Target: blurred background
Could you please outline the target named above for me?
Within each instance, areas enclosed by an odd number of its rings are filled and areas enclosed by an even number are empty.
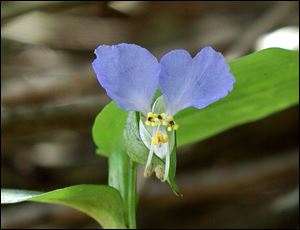
[[[82,1],[49,1],[35,2],[1,1],[1,187],[47,191],[76,184],[89,183],[107,184],[107,159],[96,155],[91,135],[91,129],[95,116],[110,100],[98,84],[91,67],[94,56],[93,51],[99,44],[136,43],[148,49],[158,57],[171,49],[184,48],[195,54],[203,46],[210,45],[223,53],[228,60],[268,47],[281,47],[289,49],[299,49],[299,3],[286,1],[212,2],[205,1],[195,2],[106,1],[102,2]],[[138,192],[140,197],[138,209],[138,227],[146,228],[298,228],[299,214],[299,118],[298,105],[259,121],[234,128],[201,142],[178,150],[177,181],[184,195],[181,199],[176,197],[166,185],[161,183],[154,177],[146,180],[139,176]],[[1,206],[1,228],[99,228],[95,221],[75,210],[59,206],[34,203]]]

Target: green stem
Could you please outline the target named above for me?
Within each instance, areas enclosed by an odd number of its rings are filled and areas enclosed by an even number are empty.
[[[127,204],[128,210],[128,218],[129,228],[132,229],[136,229],[136,184],[137,176],[136,163],[131,160],[130,161],[129,173],[128,194],[128,200],[127,198],[128,206]]]

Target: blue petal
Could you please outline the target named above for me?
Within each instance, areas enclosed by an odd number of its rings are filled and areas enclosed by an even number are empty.
[[[108,96],[123,110],[143,112],[145,114],[151,110],[151,104],[152,98],[158,86],[158,77],[160,70],[160,66],[156,58],[147,50],[137,45],[131,44],[119,44],[114,46],[103,45],[99,46],[95,51],[97,58],[93,61],[92,65],[98,80],[101,85],[106,91]]]
[[[203,108],[216,101],[224,97],[232,90],[235,79],[231,73],[228,65],[222,55],[214,50],[210,47],[204,47],[193,59],[187,51],[183,50],[175,50],[170,52],[163,56],[160,62],[161,64],[161,70],[159,78],[159,85],[163,95],[167,109],[167,113],[173,115],[179,111],[191,106],[199,109]]]

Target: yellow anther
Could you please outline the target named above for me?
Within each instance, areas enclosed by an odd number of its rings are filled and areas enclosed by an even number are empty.
[[[152,123],[151,121],[151,126],[154,127],[158,126],[158,122],[157,121],[153,121]]]
[[[157,117],[158,115],[154,113],[150,112],[149,113],[148,111],[147,116],[145,123],[146,125],[155,127],[155,126],[159,125],[158,124],[159,119]]]
[[[160,114],[163,119],[165,119],[166,115],[165,113],[162,113]]]
[[[150,112],[147,113],[147,118],[145,122],[146,125],[149,126],[155,127],[159,125],[166,126],[167,126],[167,130],[170,132],[173,130],[177,130],[179,127],[174,120],[173,116],[168,116],[164,113],[158,114]],[[163,139],[161,139],[157,142],[165,143],[166,142],[162,142]]]
[[[144,177],[150,177],[153,171],[152,165],[150,165],[145,169],[144,173]]]
[[[161,142],[163,143],[167,143],[168,141],[168,135],[166,135],[162,138]]]
[[[173,117],[174,116],[167,116],[167,119],[169,122],[174,120]]]
[[[152,141],[150,142],[154,145],[157,145],[158,144],[158,140],[157,136],[153,136],[155,137],[152,137]]]
[[[168,141],[168,135],[164,135],[164,137],[161,132],[160,130],[159,133],[158,131],[154,137],[152,137],[152,139],[151,143],[155,145],[163,143],[167,143]]]
[[[167,126],[168,124],[168,122],[164,120],[163,119],[162,124],[163,126]]]
[[[173,130],[176,130],[180,127],[175,123],[173,127]]]
[[[152,112],[148,112],[147,115],[147,117],[152,117],[154,114]]]
[[[164,171],[161,165],[157,165],[159,166],[155,167],[154,171],[157,178],[161,180],[162,182],[164,178]]]
[[[174,120],[170,120],[169,122],[168,120],[168,126],[167,130],[170,132],[173,130],[177,130],[179,127]]]

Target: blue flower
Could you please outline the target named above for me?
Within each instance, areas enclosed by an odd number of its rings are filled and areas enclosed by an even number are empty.
[[[106,91],[108,96],[123,110],[142,112],[144,115],[151,110],[151,102],[158,85],[158,77],[160,70],[160,66],[156,58],[147,50],[139,46],[132,44],[121,44],[112,46],[102,45],[95,50],[96,58],[92,64],[94,70],[97,76],[98,81]]]
[[[164,55],[159,62],[149,51],[137,45],[125,43],[111,46],[103,45],[99,46],[95,51],[96,57],[92,64],[98,80],[109,96],[121,109],[129,111],[136,111],[141,113],[140,128],[140,135],[142,140],[149,150],[149,153],[145,169],[145,176],[151,175],[152,169],[151,164],[153,153],[165,161],[165,171],[162,180],[168,179],[169,168],[170,164],[170,154],[174,146],[175,140],[174,132],[179,127],[173,117],[178,112],[188,107],[194,107],[200,109],[204,108],[210,104],[224,97],[232,90],[235,80],[223,56],[210,47],[203,48],[194,58],[185,50],[174,50]],[[162,95],[155,99],[155,92],[159,89]]]

